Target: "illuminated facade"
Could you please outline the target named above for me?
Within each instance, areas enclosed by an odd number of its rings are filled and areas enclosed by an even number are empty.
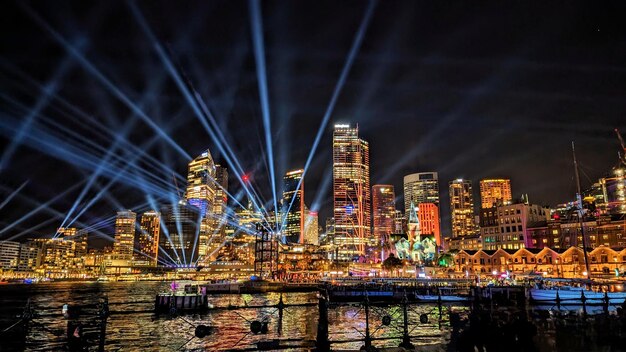
[[[373,235],[378,244],[382,244],[387,241],[390,234],[395,233],[395,218],[396,214],[395,203],[395,194],[393,185],[374,185],[372,188],[372,202],[373,224]]]
[[[481,208],[490,208],[502,204],[510,204],[512,199],[510,179],[484,179],[480,181]]]
[[[616,215],[622,215],[626,214],[626,167],[619,165],[612,169],[609,177],[600,179],[600,183],[602,187],[603,196],[606,201],[606,209],[609,214]]]
[[[0,241],[0,269],[5,270],[12,270],[16,269],[18,265],[18,261],[20,253],[20,243],[12,241]]]
[[[538,205],[523,203],[519,203],[503,205],[494,207],[481,209],[480,216],[480,228],[482,239],[482,245],[484,250],[509,249],[515,250],[528,247],[532,249],[533,245],[527,235],[527,229],[532,226],[546,222],[549,217],[549,210],[545,209]]]
[[[131,261],[133,253],[136,221],[136,213],[129,210],[117,212],[117,215],[115,225],[115,234],[114,253],[118,259]]]
[[[187,202],[191,205],[199,209],[199,213],[201,217],[199,236],[197,243],[198,251],[201,257],[207,255],[210,239],[218,225],[219,220],[213,212],[214,208],[213,204],[216,196],[216,167],[213,159],[209,151],[207,150],[191,161],[188,165],[188,170],[186,196]]]
[[[66,277],[77,271],[75,256],[75,242],[70,240],[65,240],[61,238],[51,238],[47,239],[41,238],[28,241],[28,246],[32,248],[37,248],[32,253],[38,253],[40,257],[36,270],[49,277]]]
[[[161,208],[162,219],[166,232],[166,236],[160,236],[159,245],[163,252],[159,254],[159,258],[166,262],[171,263],[173,260],[175,265],[182,266],[192,266],[199,258],[199,243],[201,224],[205,218],[201,216],[200,209],[181,201],[177,203],[165,206]]]
[[[228,197],[227,193],[228,189],[228,169],[218,164],[216,166],[215,181],[218,185],[215,190],[215,195],[213,203],[213,212],[216,222],[216,232],[224,236],[227,222],[228,210]]]
[[[158,247],[160,234],[160,213],[155,211],[149,211],[142,214],[140,222],[140,231],[138,231],[135,237],[135,248],[134,259],[137,265],[157,266]]]
[[[438,247],[442,246],[440,228],[440,221],[439,208],[436,204],[432,203],[419,203],[418,206],[418,217],[421,228],[421,234],[426,235],[434,235],[436,243]]]
[[[369,155],[369,143],[358,137],[358,127],[344,124],[335,124],[333,135],[333,187],[335,230],[334,242],[340,260],[351,260],[366,253],[366,246],[376,244],[371,235],[371,213]]]
[[[86,255],[88,250],[88,246],[87,242],[88,238],[88,232],[85,230],[79,230],[76,228],[66,228],[62,227],[57,230],[57,235],[65,240],[70,240],[75,242],[76,246],[76,257],[80,258]]]
[[[410,208],[410,204],[428,203],[439,204],[439,197],[438,174],[435,172],[423,172],[421,173],[416,173],[405,176],[403,184],[404,186],[404,198],[405,214],[409,214]]]
[[[405,217],[401,210],[397,210],[395,211],[394,220],[394,229],[393,233],[398,234],[406,233],[407,226],[407,222]]]
[[[452,232],[452,237],[466,236],[475,234],[477,229],[476,228],[474,216],[474,206],[471,180],[457,179],[449,182],[450,208],[451,212]]]
[[[304,227],[304,244],[319,245],[319,231],[318,212],[314,211],[307,210],[306,215]]]
[[[305,211],[303,174],[304,170],[300,169],[287,172],[283,179],[282,212],[282,217],[284,217],[284,225],[282,230],[286,243],[296,243],[303,244],[305,232]],[[297,187],[300,182],[300,188]]]

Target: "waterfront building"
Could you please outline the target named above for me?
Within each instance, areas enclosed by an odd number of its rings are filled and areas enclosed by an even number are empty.
[[[88,244],[87,245],[88,237],[88,233],[86,229],[79,230],[76,228],[70,227],[66,228],[61,226],[57,231],[57,236],[65,240],[70,240],[75,242],[76,246],[76,258],[79,259],[83,257],[87,254]]]
[[[305,244],[318,246],[320,242],[319,239],[319,234],[318,211],[312,211],[307,209],[306,214],[306,218],[304,226],[304,242]]]
[[[340,260],[353,260],[366,254],[366,246],[375,244],[371,236],[371,217],[369,143],[359,137],[358,126],[343,124],[335,124],[333,135],[333,189],[335,230],[334,243]]]
[[[157,266],[158,249],[161,227],[160,220],[161,216],[159,212],[152,210],[143,213],[140,220],[140,228],[135,237],[134,248],[135,248],[134,257],[134,261],[135,265],[146,266]]]
[[[563,218],[549,220],[526,229],[526,234],[529,244],[532,248],[541,248],[548,247],[556,249],[567,248],[571,246],[582,247],[582,235],[580,222],[576,220],[567,220]],[[613,219],[609,216],[602,216],[597,219],[588,219],[583,222],[584,230],[589,248],[596,248],[602,246],[613,248],[626,248],[626,219]]]
[[[203,257],[207,255],[210,238],[213,234],[219,222],[213,212],[217,186],[216,181],[216,167],[210,151],[207,150],[188,163],[187,186],[185,196],[188,203],[198,209],[201,219],[199,233],[196,245],[200,256]]]
[[[512,201],[511,184],[509,179],[497,178],[492,179],[484,179],[480,181],[481,208],[490,208],[502,204],[507,204]]]
[[[482,236],[478,234],[474,234],[476,235],[460,236],[455,238],[447,237],[444,242],[446,250],[453,251],[467,250],[471,250],[475,251],[483,249]]]
[[[437,204],[431,203],[418,203],[418,209],[417,214],[419,221],[422,235],[433,235],[435,239],[437,246],[441,248],[442,244],[441,237],[439,208]]]
[[[373,235],[378,245],[381,245],[389,240],[389,235],[394,233],[396,212],[395,205],[395,194],[393,185],[374,185],[372,188],[372,203],[373,225]]]
[[[480,230],[482,238],[483,249],[488,250],[495,250],[499,248],[516,250],[516,249],[528,247],[532,248],[534,247],[530,239],[527,235],[527,229],[540,224],[545,224],[549,216],[549,210],[538,205],[521,202],[511,204],[501,205],[494,207],[481,209],[480,214]]]
[[[466,236],[476,234],[477,231],[474,218],[474,207],[472,185],[471,180],[457,179],[449,182],[450,207],[452,227],[452,237]]]
[[[299,169],[287,172],[283,178],[282,211],[281,210],[282,233],[286,243],[294,243],[303,244],[305,232],[305,218],[306,208],[304,200],[304,183],[303,176],[304,170]]]
[[[134,244],[136,220],[136,213],[129,210],[117,212],[117,215],[115,225],[115,234],[114,253],[117,257],[117,259],[130,261],[132,259]]]
[[[410,204],[431,203],[439,205],[439,197],[438,172],[421,172],[404,176],[403,184],[404,188],[404,210],[405,214],[408,214],[410,210]]]
[[[164,225],[164,236],[160,236],[159,241],[160,250],[159,257],[163,262],[167,262],[177,266],[194,266],[196,261],[199,260],[199,236],[203,219],[200,209],[183,201],[168,205],[161,208],[161,214]]]
[[[40,266],[41,257],[41,253],[39,248],[31,246],[30,243],[24,243],[20,245],[20,250],[17,270],[24,272],[29,271],[33,271]]]
[[[5,270],[13,270],[17,269],[18,265],[20,250],[20,243],[13,241],[0,241],[0,269]]]
[[[215,177],[216,186],[215,191],[215,195],[213,203],[213,210],[214,218],[216,223],[215,230],[222,238],[225,236],[229,213],[228,204],[228,172],[227,168],[217,163],[215,167],[216,172]]]
[[[29,247],[36,248],[40,257],[38,261],[39,263],[36,270],[40,273],[48,277],[68,277],[79,274],[78,269],[75,265],[75,252],[76,246],[74,241],[58,238],[41,239],[31,239],[27,244]]]

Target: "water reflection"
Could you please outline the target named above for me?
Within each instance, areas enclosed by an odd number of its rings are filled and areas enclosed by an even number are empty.
[[[96,316],[98,299],[108,296],[110,312],[106,327],[105,350],[174,351],[184,346],[186,350],[210,351],[228,349],[254,348],[259,341],[273,339],[290,340],[289,344],[296,345],[315,340],[317,332],[318,310],[316,306],[286,308],[279,320],[280,313],[276,308],[246,309],[228,309],[229,306],[275,305],[281,299],[278,293],[210,296],[208,301],[216,308],[203,315],[189,315],[182,318],[157,317],[152,313],[155,294],[167,288],[168,283],[141,282],[135,283],[71,283],[67,282],[30,285],[7,285],[0,287],[0,329],[4,329],[14,323],[29,297],[37,313],[24,337],[12,331],[11,339],[5,339],[0,346],[0,350],[20,350],[33,351],[68,350],[67,322],[61,313],[63,304],[84,306],[81,316],[69,322],[81,324],[86,350],[97,351],[100,337],[100,319]],[[432,305],[411,305],[408,312],[411,341],[419,351],[588,351],[621,350],[625,347],[626,328],[623,311],[613,307],[607,313],[600,307],[588,307],[586,313],[579,307],[537,307],[527,310],[486,307],[478,309],[454,305],[440,308]],[[365,333],[365,313],[363,307],[343,305],[329,309],[329,330],[332,347],[336,349],[359,349],[363,344],[362,338]],[[403,316],[401,306],[372,307],[370,311],[370,332],[376,347],[396,347],[401,343]],[[314,293],[287,293],[283,298],[286,304],[318,302]],[[194,328],[200,324],[216,327],[212,334],[203,339],[194,338]],[[256,320],[268,323],[268,334],[254,334],[250,332],[250,323]],[[389,326],[382,323],[384,316],[392,317]],[[428,316],[427,323],[419,322],[423,313]]]

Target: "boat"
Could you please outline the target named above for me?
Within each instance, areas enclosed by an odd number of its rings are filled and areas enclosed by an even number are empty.
[[[572,302],[582,302],[584,296],[586,303],[606,303],[607,299],[609,304],[622,304],[626,299],[626,292],[603,292],[588,290],[581,287],[568,287],[566,286],[555,289],[541,289],[533,288],[529,289],[530,298],[535,301],[544,301],[557,302],[557,294],[560,301],[565,303]]]
[[[443,296],[435,295],[424,295],[416,294],[415,297],[417,301],[422,302],[465,302],[470,300],[470,298],[465,296],[451,295],[441,295]]]
[[[206,289],[206,293],[240,293],[241,282],[233,282],[227,281],[225,282],[220,282],[204,284],[201,286]]]

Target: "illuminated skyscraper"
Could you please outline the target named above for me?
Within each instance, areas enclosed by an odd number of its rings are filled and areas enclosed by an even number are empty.
[[[132,260],[134,242],[136,219],[136,213],[129,210],[117,212],[115,227],[115,233],[114,254],[117,255],[118,259],[125,260]]]
[[[393,185],[374,185],[372,188],[372,202],[373,224],[373,235],[377,242],[377,243],[381,244],[388,239],[388,235],[394,233],[395,225],[395,194]]]
[[[476,231],[474,215],[474,207],[471,180],[457,179],[449,182],[450,208],[451,212],[452,232],[453,237],[473,235]]]
[[[481,208],[490,208],[502,204],[510,204],[512,199],[510,179],[484,179],[480,181]]]
[[[434,235],[437,246],[441,246],[440,221],[439,208],[436,204],[432,203],[422,203],[418,204],[418,209],[419,209],[417,213],[421,229],[421,235]]]
[[[314,211],[311,211],[307,209],[306,214],[304,228],[304,243],[314,245],[319,245],[319,231],[318,212]]]
[[[219,223],[214,212],[213,204],[216,196],[216,167],[213,158],[208,150],[192,160],[188,165],[188,171],[186,195],[187,202],[199,209],[201,219],[199,235],[197,246],[200,256],[204,257],[207,253],[210,238]]]
[[[287,172],[283,179],[284,187],[282,199],[282,216],[285,220],[282,232],[287,243],[304,243],[305,212],[304,195],[304,182],[302,180],[304,170],[300,169]],[[298,190],[298,182],[301,182],[300,188]]]
[[[431,203],[439,205],[439,198],[438,175],[436,172],[424,172],[420,173],[416,173],[404,176],[404,198],[405,214],[409,214],[411,202],[416,205],[422,203]]]
[[[201,222],[204,220],[199,209],[182,201],[162,207],[161,212],[165,230],[165,236],[160,236],[159,240],[159,244],[164,252],[158,255],[163,261],[168,262],[174,261],[176,265],[180,265],[187,266],[194,265],[199,258],[199,245]]]
[[[136,251],[134,254],[135,261],[151,266],[156,266],[157,262],[159,238],[160,234],[160,213],[155,211],[149,211],[142,214],[140,222],[140,231],[138,231],[135,237],[135,247]]]
[[[622,215],[626,214],[626,166],[618,165],[612,169],[609,176],[600,179],[600,182],[606,203],[606,207],[609,214],[616,215]]]
[[[369,155],[369,144],[358,137],[358,127],[344,124],[338,124],[334,126],[333,139],[333,186],[335,229],[335,245],[337,245],[340,259],[352,259],[356,256],[365,255],[366,245],[375,243],[371,237],[371,213]]]
[[[74,241],[76,245],[76,258],[80,258],[84,257],[87,253],[87,248],[88,232],[85,230],[79,230],[76,228],[71,227],[69,228],[60,227],[57,231],[57,235],[64,240],[70,241]]]
[[[228,189],[228,169],[218,164],[216,166],[215,183],[216,181],[215,195],[213,203],[213,213],[215,217],[216,226],[215,228],[217,233],[218,233],[223,237],[225,234],[225,230],[227,222],[228,208],[227,209],[228,197],[227,193]]]

